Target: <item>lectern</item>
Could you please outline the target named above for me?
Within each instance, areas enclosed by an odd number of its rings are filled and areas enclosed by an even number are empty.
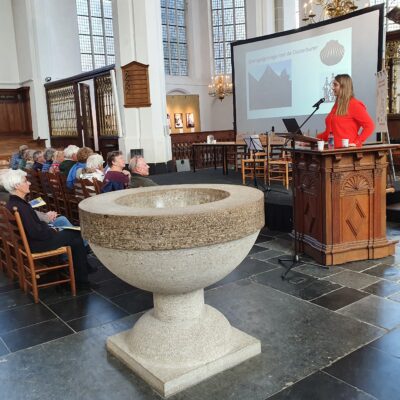
[[[394,145],[366,145],[360,148],[354,147],[320,151],[312,149],[298,148],[291,149],[293,159],[294,203],[296,242],[299,252],[309,255],[322,265],[335,265],[351,261],[382,258],[394,254],[396,241],[386,240],[386,199],[387,157],[389,150],[398,147]]]

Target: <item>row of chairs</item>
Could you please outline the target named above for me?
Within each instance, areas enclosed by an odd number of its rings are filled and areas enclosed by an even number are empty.
[[[32,254],[18,210],[14,210],[14,214],[9,211],[4,204],[0,204],[0,269],[12,280],[17,280],[20,287],[25,293],[32,293],[36,304],[39,300],[39,289],[60,284],[69,284],[71,288],[71,295],[76,296],[76,288],[73,267],[72,253],[70,247],[61,247],[56,250]],[[73,190],[66,187],[66,176],[58,173],[40,172],[27,169],[27,179],[31,182],[30,191],[30,199],[40,197],[47,203],[40,211],[55,211],[59,214],[65,216],[75,225],[79,225],[79,202],[86,198],[100,193],[102,183],[95,179],[91,181],[83,179],[76,179]]]
[[[75,179],[74,189],[69,189],[66,184],[66,176],[59,173],[41,172],[37,172],[33,170],[26,170],[27,174],[27,178],[31,183],[30,189],[31,195],[31,199],[41,196],[46,203],[46,209],[58,212],[58,214],[66,216],[74,225],[79,225],[79,210],[78,205],[80,201],[84,199],[100,193],[102,183],[94,178],[93,181],[82,179]]]
[[[13,214],[6,208],[4,202],[0,206],[0,269],[12,280],[17,280],[20,287],[25,293],[32,293],[35,303],[39,303],[39,289],[62,284],[69,284],[71,289],[71,295],[76,296],[76,289],[71,248],[68,246],[59,248],[55,250],[37,253],[32,253],[25,232],[18,210],[15,208]]]
[[[284,143],[281,143],[281,137],[276,140],[267,138],[266,147],[266,152],[254,152],[247,158],[243,158],[241,167],[243,184],[246,184],[246,179],[262,179],[264,183],[270,185],[272,180],[280,182],[288,189],[290,180],[292,179],[292,161],[289,155],[284,150]]]

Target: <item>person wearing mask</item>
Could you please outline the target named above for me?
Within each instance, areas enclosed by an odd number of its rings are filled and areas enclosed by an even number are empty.
[[[52,160],[52,164],[49,170],[49,172],[53,173],[57,173],[60,172],[59,168],[61,163],[64,161],[64,152],[62,151],[56,151],[53,156]]]

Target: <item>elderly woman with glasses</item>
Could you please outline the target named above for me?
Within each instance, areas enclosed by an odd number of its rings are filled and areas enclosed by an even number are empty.
[[[26,234],[28,242],[32,252],[41,252],[53,250],[63,246],[70,246],[72,251],[73,261],[77,287],[83,289],[90,288],[90,284],[88,280],[88,270],[90,267],[87,262],[87,253],[81,236],[79,231],[65,230],[58,232],[52,228],[45,222],[41,221],[34,210],[25,199],[30,191],[30,183],[26,178],[26,172],[19,170],[11,170],[2,176],[2,183],[4,188],[11,194],[7,203],[7,207],[12,213],[16,207],[20,215]]]

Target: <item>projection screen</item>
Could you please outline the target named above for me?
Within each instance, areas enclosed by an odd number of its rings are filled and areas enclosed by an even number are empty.
[[[298,29],[232,43],[232,52],[234,95],[234,117],[235,129],[238,134],[264,133],[270,131],[273,126],[277,132],[286,132],[281,118],[296,118],[300,126],[314,109],[312,106],[321,98],[325,98],[325,102],[302,130],[312,136],[324,130],[326,114],[331,110],[335,99],[331,90],[331,82],[334,76],[341,73],[348,73],[353,79],[355,96],[365,104],[371,116],[375,119],[376,96],[375,75],[381,68],[383,41],[383,4],[357,11],[349,15]]]

